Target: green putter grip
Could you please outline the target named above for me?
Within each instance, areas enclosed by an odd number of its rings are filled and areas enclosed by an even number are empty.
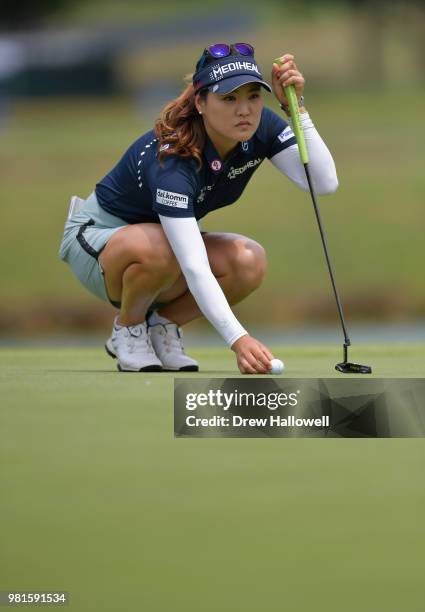
[[[294,133],[296,138],[302,163],[305,164],[309,162],[309,158],[300,117],[298,102],[296,95],[295,88],[292,84],[283,88],[287,98],[292,120]],[[278,58],[274,61],[279,65],[283,64]]]

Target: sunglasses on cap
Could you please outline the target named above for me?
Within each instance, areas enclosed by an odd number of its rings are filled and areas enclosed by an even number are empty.
[[[200,71],[207,63],[209,58],[220,59],[233,55],[254,56],[254,47],[247,43],[235,43],[231,44],[221,43],[216,43],[205,48],[205,49],[201,57],[196,66],[196,72]]]

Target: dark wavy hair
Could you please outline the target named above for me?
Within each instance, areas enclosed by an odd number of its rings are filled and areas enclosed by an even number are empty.
[[[202,165],[202,152],[205,142],[205,129],[203,120],[195,105],[195,91],[189,75],[185,80],[190,82],[179,96],[168,103],[162,110],[160,116],[155,123],[154,130],[159,142],[159,162],[164,161],[167,156],[172,155],[194,158],[198,163],[200,169]],[[208,92],[205,88],[199,92],[201,98],[206,99]]]

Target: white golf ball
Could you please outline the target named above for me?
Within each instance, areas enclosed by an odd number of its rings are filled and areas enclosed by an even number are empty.
[[[281,360],[277,359],[272,359],[271,362],[272,367],[269,371],[270,374],[280,374],[283,372],[284,368],[284,364]]]

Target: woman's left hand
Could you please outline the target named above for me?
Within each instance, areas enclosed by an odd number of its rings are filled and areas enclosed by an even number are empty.
[[[290,85],[294,85],[298,101],[303,94],[304,90],[305,79],[298,69],[295,63],[294,56],[290,54],[285,54],[279,58],[281,63],[281,66],[274,62],[272,69],[272,85],[275,96],[281,104],[288,105],[288,101],[284,93],[283,87]]]

